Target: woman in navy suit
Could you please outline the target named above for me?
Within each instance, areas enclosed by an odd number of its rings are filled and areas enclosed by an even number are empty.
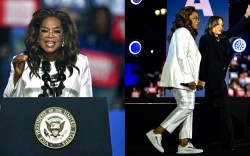
[[[4,92],[4,97],[38,97],[39,95],[48,96],[55,96],[53,87],[60,87],[60,82],[64,82],[57,91],[56,96],[69,97],[92,97],[92,84],[90,71],[87,57],[79,53],[79,46],[77,32],[73,23],[68,14],[62,11],[58,11],[44,8],[35,12],[28,26],[27,35],[26,33],[25,40],[26,50],[13,58],[11,65],[11,71],[8,83]],[[43,75],[46,69],[49,75],[44,78]],[[44,65],[48,63],[48,67],[42,67],[44,61]],[[49,82],[45,86],[44,80]],[[65,68],[65,71],[58,71]],[[46,90],[46,86],[51,89]],[[49,81],[53,79],[53,82]]]
[[[199,49],[201,53],[202,57],[200,65],[199,82],[198,86],[205,87],[205,98],[206,110],[208,114],[207,117],[213,115],[218,115],[219,119],[215,119],[220,122],[221,136],[223,147],[227,149],[234,150],[236,147],[230,111],[229,106],[229,101],[228,96],[227,85],[225,81],[226,73],[233,55],[233,54],[230,48],[230,44],[229,39],[236,35],[244,29],[249,22],[248,18],[250,14],[250,6],[248,5],[245,16],[241,18],[239,22],[232,28],[227,31],[223,31],[223,18],[219,16],[214,16],[210,17],[207,23],[205,30],[205,34],[200,38],[199,45]]]

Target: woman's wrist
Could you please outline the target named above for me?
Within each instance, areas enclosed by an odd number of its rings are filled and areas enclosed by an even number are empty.
[[[17,82],[18,82],[21,77],[22,76],[20,76],[16,74],[14,74],[14,86],[15,86]]]

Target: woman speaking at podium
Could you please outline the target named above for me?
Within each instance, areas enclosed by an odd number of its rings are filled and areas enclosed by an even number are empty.
[[[25,42],[26,50],[13,58],[11,65],[11,70],[9,79],[3,95],[5,97],[54,97],[58,96],[63,97],[92,97],[92,80],[87,57],[79,53],[79,43],[76,29],[68,14],[64,12],[45,8],[46,9],[41,9],[35,12],[28,26],[27,33],[24,40]]]

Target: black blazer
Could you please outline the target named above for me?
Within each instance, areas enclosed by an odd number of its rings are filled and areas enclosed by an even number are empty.
[[[215,37],[209,34],[210,33],[201,36],[199,43],[199,49],[201,53],[202,57],[200,64],[199,80],[207,82],[206,83],[206,88],[209,89],[215,89],[221,86],[221,84],[225,82],[224,81],[227,71],[229,65],[233,55],[230,44],[229,39],[230,38],[236,35],[242,31],[250,21],[244,17],[240,19],[240,20],[235,26],[224,32],[222,33],[226,36],[222,38],[221,37],[219,42],[217,41]]]

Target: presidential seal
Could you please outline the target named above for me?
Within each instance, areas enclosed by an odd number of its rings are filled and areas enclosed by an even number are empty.
[[[35,134],[40,143],[49,148],[58,149],[66,146],[73,140],[76,133],[76,123],[74,118],[71,113],[64,109],[59,107],[50,107],[40,113],[37,118],[35,122],[34,128]]]

